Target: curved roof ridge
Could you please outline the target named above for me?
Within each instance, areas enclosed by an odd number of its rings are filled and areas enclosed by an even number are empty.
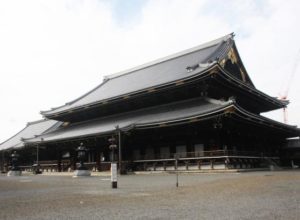
[[[22,132],[29,126],[27,122],[27,125],[22,129],[14,135],[9,138],[1,143],[0,144],[0,150],[4,150],[6,149],[1,149],[1,145],[3,145],[4,144],[18,135]]]
[[[109,80],[105,80],[101,82],[102,83],[98,85],[88,92],[77,98],[72,101],[65,103],[68,105],[70,105],[84,97],[91,93],[99,88]]]
[[[117,78],[131,73],[160,63],[168,61],[182,56],[192,53],[196,51],[205,49],[216,45],[220,43],[229,39],[233,39],[234,35],[233,31],[232,33],[229,34],[211,41],[199,45],[170,55],[151,61],[129,69],[115,73],[110,75],[104,76],[106,80],[110,79]]]
[[[110,80],[108,79],[104,79],[106,80],[103,80],[101,84],[98,85],[91,90],[77,98],[69,102],[65,103],[65,104],[55,108],[51,108],[50,110],[40,111],[41,114],[47,113],[60,108],[64,107],[68,105],[72,105],[72,104],[88,95],[96,90],[102,86],[108,81]]]
[[[12,139],[18,135],[22,132],[28,127],[31,125],[40,123],[42,122],[52,120],[50,119],[44,118],[46,119],[41,119],[29,122],[26,123],[26,126],[14,135],[7,139],[1,143],[0,142],[0,146],[5,143]]]
[[[32,135],[36,135],[31,132],[32,133],[28,133],[28,130],[31,131],[34,129],[34,133],[41,133],[41,134],[55,127],[58,123],[59,122],[51,119],[42,119],[36,121],[28,122],[25,127],[15,134],[0,144],[0,151],[3,150],[10,149],[10,148],[22,146],[23,138],[25,136]]]
[[[271,122],[280,126],[292,129],[298,130],[300,136],[300,130],[297,125],[292,125],[283,123],[267,117],[262,115],[257,115],[250,112],[246,110],[236,103],[235,106],[235,107],[238,111],[242,113],[250,116],[259,120],[263,120]]]
[[[239,84],[243,85],[244,86],[249,90],[250,90],[254,91],[262,96],[263,96],[277,103],[282,105],[282,107],[286,106],[286,103],[283,102],[275,97],[273,97],[259,90],[255,87],[250,86],[241,80],[233,76],[225,69],[218,63],[217,64],[218,68],[228,77],[233,81],[235,81]]]
[[[49,132],[51,132],[55,130],[60,127],[61,124],[62,126],[63,122],[57,121],[55,122],[57,123],[55,123],[50,127],[41,133],[41,134],[45,134]],[[56,120],[50,119],[54,121]]]
[[[27,126],[39,123],[50,120],[51,119],[44,118],[43,119],[35,120],[36,121],[27,122],[26,126]]]

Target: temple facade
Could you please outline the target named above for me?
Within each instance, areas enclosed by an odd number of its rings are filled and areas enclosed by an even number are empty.
[[[54,122],[50,129],[37,132],[31,136],[21,137],[22,146],[19,150],[20,154],[31,155],[39,148],[39,162],[45,170],[53,170],[64,171],[76,169],[76,158],[75,149],[82,142],[88,149],[88,165],[91,169],[100,171],[109,169],[111,158],[108,140],[112,136],[116,137],[118,147],[114,156],[118,161],[120,172],[141,170],[145,171],[174,170],[175,157],[179,157],[179,169],[184,170],[223,169],[247,169],[280,165],[282,152],[286,143],[286,138],[299,137],[300,131],[297,127],[281,123],[265,117],[260,114],[262,113],[286,107],[289,103],[266,94],[256,88],[250,78],[241,60],[234,41],[234,35],[231,34],[204,44],[146,64],[115,74],[105,77],[100,85],[78,98],[59,107],[41,113],[47,122]],[[34,156],[27,156],[23,163],[24,169],[35,161]],[[1,143],[0,148],[4,149]]]

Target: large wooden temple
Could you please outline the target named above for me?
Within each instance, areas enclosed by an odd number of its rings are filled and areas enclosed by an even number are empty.
[[[91,169],[99,171],[109,169],[111,154],[109,149],[108,137],[115,136],[118,141],[118,149],[115,153],[121,171],[142,170],[174,170],[174,156],[179,155],[179,169],[184,170],[223,169],[246,169],[260,167],[265,167],[271,164],[280,163],[281,155],[287,138],[299,137],[300,132],[298,128],[272,120],[261,115],[261,113],[286,107],[288,102],[279,100],[264,93],[255,87],[246,70],[238,53],[232,34],[226,36],[204,44],[114,75],[107,76],[100,85],[78,98],[59,107],[40,112],[46,119],[37,123],[47,125],[47,129],[36,130],[34,134],[23,136],[21,140],[19,134],[0,145],[0,149],[8,151],[14,148],[7,143],[13,141],[22,143],[18,150],[21,155],[24,168],[34,163],[36,148],[39,147],[39,162],[44,169],[63,171],[72,170],[76,168],[76,160],[75,149],[82,142],[88,149],[88,165]],[[4,155],[1,161],[4,168],[7,160]]]

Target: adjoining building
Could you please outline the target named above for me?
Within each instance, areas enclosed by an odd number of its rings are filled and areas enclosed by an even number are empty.
[[[0,148],[1,156],[0,161],[1,171],[7,171],[7,166],[9,162],[9,156],[12,151],[17,150],[17,151],[21,150],[22,152],[22,156],[20,159],[22,164],[29,164],[33,162],[36,158],[36,151],[34,151],[30,148],[29,148],[25,150],[25,144],[23,140],[26,138],[33,138],[36,136],[41,135],[45,133],[50,132],[54,130],[62,124],[63,123],[53,120],[43,119],[38,121],[28,122],[27,124],[22,130],[7,140],[0,144]]]
[[[64,105],[41,113],[47,119],[61,122],[54,130],[32,137],[23,139],[27,149],[33,148],[38,145],[44,147],[41,151],[41,159],[55,165],[59,171],[74,169],[76,164],[75,149],[81,142],[89,149],[88,160],[90,167],[96,170],[103,170],[109,168],[110,155],[108,138],[116,135],[118,142],[118,150],[115,155],[119,162],[119,167],[122,171],[129,170],[174,170],[174,155],[178,155],[180,168],[186,170],[213,169],[248,168],[261,167],[278,162],[287,138],[300,137],[300,131],[297,127],[281,123],[262,116],[261,113],[286,107],[289,103],[266,94],[256,88],[250,78],[236,49],[233,33],[210,42],[146,64],[106,77],[102,83],[91,91]]]
[[[284,149],[283,150],[283,154],[281,155],[281,159],[285,164],[289,164],[290,162],[290,166],[293,168],[299,168],[300,164],[300,141],[299,137],[297,138],[292,138],[287,140],[287,143]]]

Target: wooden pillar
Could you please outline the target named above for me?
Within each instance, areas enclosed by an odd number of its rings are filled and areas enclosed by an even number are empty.
[[[200,159],[198,162],[198,169],[201,170],[202,161]]]
[[[122,140],[121,133],[120,129],[117,129],[118,139],[118,160],[119,170],[119,174],[124,174],[124,170],[125,171],[123,166],[122,163]]]
[[[56,151],[57,163],[57,171],[60,172],[61,172],[61,160],[60,149],[59,151],[58,147],[56,147]]]
[[[71,153],[70,157],[71,155],[71,159],[72,163],[71,161],[72,165],[71,164],[73,171],[76,170],[77,167],[76,166],[77,156],[75,151],[73,150],[69,153]]]
[[[2,173],[6,172],[4,170],[4,150],[0,153],[2,154],[1,157],[1,173]]]
[[[226,157],[224,161],[225,167],[225,169],[228,169],[229,159],[227,158]]]
[[[186,170],[190,169],[189,168],[189,161],[185,161]]]
[[[101,162],[102,154],[97,148],[96,151],[96,169],[97,171],[101,171]]]

